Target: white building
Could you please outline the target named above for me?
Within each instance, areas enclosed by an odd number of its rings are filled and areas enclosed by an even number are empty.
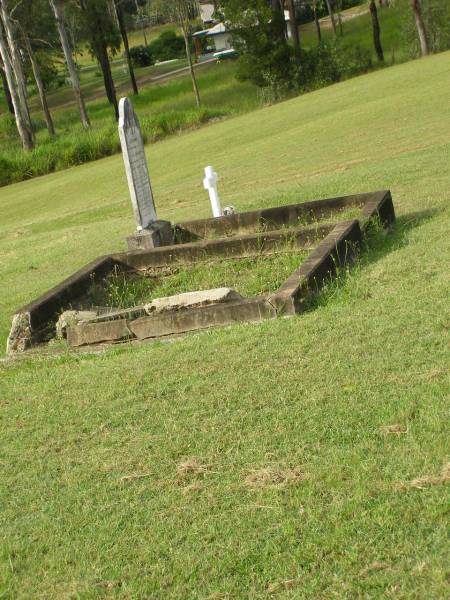
[[[232,49],[231,39],[231,35],[226,29],[225,25],[222,23],[218,23],[218,24],[209,29],[207,29],[193,33],[194,43],[196,39],[207,38],[207,42],[213,46],[213,52],[220,52],[226,50]]]
[[[219,53],[233,50],[231,39],[231,34],[226,29],[225,25],[220,22],[211,27],[194,33],[193,36],[197,57],[202,54],[202,45],[200,40],[205,37],[209,48],[208,52]],[[200,2],[200,11],[202,20],[205,25],[216,23],[212,17],[215,9],[214,4],[210,2]],[[289,11],[285,10],[284,15],[286,23],[286,28],[288,39],[292,38],[292,26],[289,15]]]

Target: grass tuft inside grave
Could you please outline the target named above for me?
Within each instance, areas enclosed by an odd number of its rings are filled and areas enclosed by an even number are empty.
[[[233,288],[244,297],[251,297],[274,292],[305,259],[308,254],[308,250],[292,249],[287,245],[277,253],[241,258],[225,258],[162,269],[149,270],[146,274],[128,273],[116,267],[108,277],[100,281],[94,281],[88,294],[87,302],[92,306],[105,306],[119,308],[127,308],[138,305],[148,303],[157,298],[188,292],[223,287]]]

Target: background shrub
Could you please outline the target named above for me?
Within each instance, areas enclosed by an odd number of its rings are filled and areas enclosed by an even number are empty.
[[[173,30],[169,30],[164,32],[157,38],[151,42],[149,46],[152,54],[157,61],[164,61],[183,57],[185,52],[185,46],[183,37],[178,35]]]
[[[131,47],[129,51],[132,62],[135,67],[141,67],[150,66],[154,64],[154,59],[151,50],[149,46],[140,45],[140,46]]]

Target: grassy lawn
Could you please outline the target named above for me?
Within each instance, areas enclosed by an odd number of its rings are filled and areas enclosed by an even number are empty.
[[[173,220],[206,216],[211,208],[202,184],[203,166],[212,163],[220,175],[221,201],[240,210],[323,197],[390,188],[399,218],[393,232],[378,239],[359,264],[324,294],[317,308],[299,317],[202,332],[172,342],[119,346],[102,353],[32,356],[0,363],[0,503],[1,509],[0,598],[244,598],[376,598],[415,599],[448,597],[447,487],[448,475],[448,351],[446,325],[450,173],[448,80],[450,71],[450,52],[367,75],[148,146],[148,159],[159,216]],[[134,224],[120,155],[0,189],[0,265],[2,285],[0,300],[0,341],[4,345],[13,311],[100,254],[123,249]]]
[[[112,108],[105,99],[101,73],[95,64],[84,64],[79,74],[93,128],[87,132],[82,129],[70,85],[49,92],[48,98],[57,130],[56,140],[48,136],[38,100],[32,88],[30,102],[35,124],[37,145],[33,153],[23,153],[13,120],[6,112],[4,99],[0,99],[0,149],[0,186],[46,174],[115,154],[120,150]],[[196,109],[189,76],[182,72],[167,80],[155,78],[186,66],[186,60],[182,59],[174,63],[157,65],[136,70],[141,94],[134,99],[140,115],[146,140],[152,142],[197,127],[215,119],[243,113],[254,109],[264,103],[264,94],[259,93],[255,85],[236,81],[236,63],[200,65],[197,74],[202,102],[202,110]],[[344,21],[344,36],[337,41],[351,64],[356,61],[356,69],[361,71],[361,59],[357,58],[360,47],[372,54],[373,69],[381,68],[374,55],[370,14],[362,14],[367,7],[361,5],[343,13],[344,20],[351,14],[360,15]],[[404,17],[400,4],[379,10],[383,44],[386,60],[383,66],[408,60],[410,56],[402,33]],[[131,93],[129,78],[122,61],[117,59],[111,64],[118,97]],[[313,23],[300,27],[303,48],[311,48],[318,45]],[[325,18],[322,22],[323,38],[330,40],[332,36],[330,27]],[[159,35],[163,29],[170,29],[171,25],[152,29],[152,37]],[[138,37],[142,32],[134,32]]]

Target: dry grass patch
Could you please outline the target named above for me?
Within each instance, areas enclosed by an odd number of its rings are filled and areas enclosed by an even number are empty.
[[[297,578],[289,579],[282,581],[271,583],[268,584],[267,588],[267,592],[270,594],[284,590],[288,590],[293,588],[301,583],[301,578]]]
[[[258,487],[275,486],[294,483],[306,478],[305,474],[299,467],[284,469],[284,470],[271,467],[266,467],[260,469],[254,470],[246,476],[245,481],[246,485],[253,487]]]
[[[391,424],[393,425],[388,425],[381,427],[381,430],[386,434],[406,434],[408,431],[408,427],[400,424]]]
[[[372,572],[376,572],[378,571],[391,569],[390,565],[387,563],[379,561],[374,561],[374,562],[367,566],[363,569],[361,570],[360,574],[362,577],[366,576]]]
[[[177,472],[179,476],[185,478],[192,475],[202,475],[206,473],[210,470],[210,465],[206,465],[199,462],[196,458],[192,457],[184,460],[177,465]]]
[[[439,476],[431,476],[427,475],[416,478],[408,482],[400,482],[399,487],[401,489],[413,488],[420,489],[424,489],[428,487],[442,485],[446,484],[450,482],[450,462],[444,465]]]
[[[186,495],[192,493],[201,492],[203,489],[203,485],[202,483],[198,481],[194,481],[193,483],[189,484],[182,488],[182,493]]]

